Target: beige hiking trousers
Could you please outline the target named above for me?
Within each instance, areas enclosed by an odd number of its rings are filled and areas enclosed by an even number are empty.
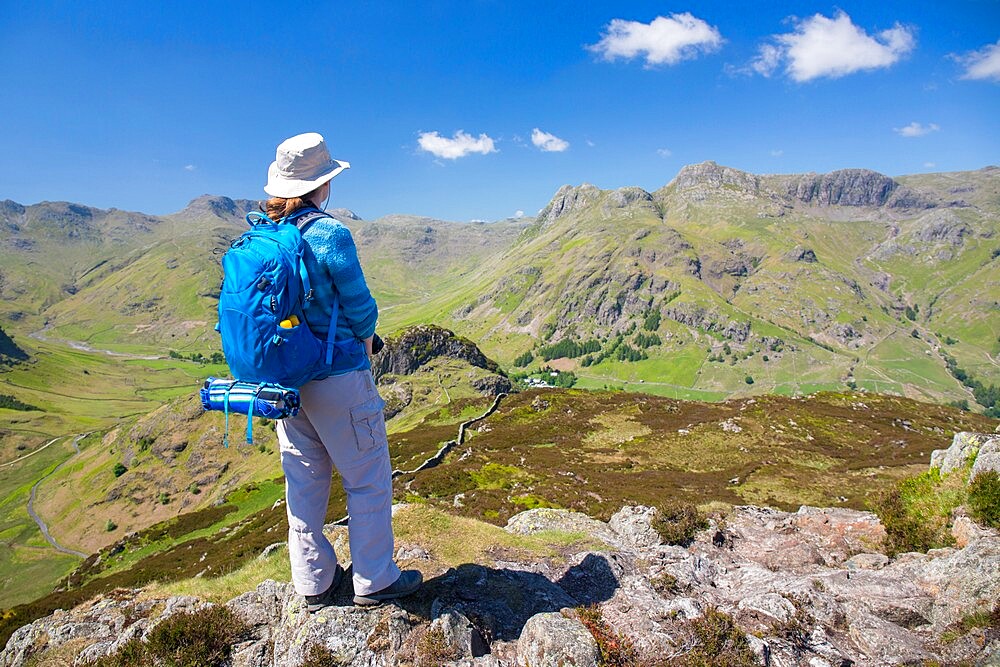
[[[394,543],[391,522],[392,489],[391,470],[383,412],[384,402],[378,394],[370,370],[364,369],[308,383],[300,389],[301,408],[297,416],[280,420],[277,429],[282,465],[286,480],[286,494],[289,529],[288,544],[293,585],[300,595],[314,595],[324,592],[332,582],[337,563],[333,547],[323,533],[333,469],[339,472],[346,495],[355,594],[364,595],[379,591],[395,582],[401,572],[393,561]]]

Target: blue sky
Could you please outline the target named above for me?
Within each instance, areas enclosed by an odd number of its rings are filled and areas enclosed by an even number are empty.
[[[865,166],[890,174],[976,169],[1000,160],[1000,2],[993,0],[942,2],[626,2],[506,2],[487,0],[404,2],[246,2],[1,2],[0,74],[7,95],[0,113],[0,197],[26,203],[56,199],[161,214],[182,209],[191,198],[207,193],[259,199],[275,146],[285,137],[310,130],[324,133],[334,157],[351,161],[352,169],[335,179],[332,205],[349,207],[368,219],[391,213],[410,213],[455,220],[487,219],[537,212],[561,184],[591,182],[605,189],[635,184],[651,191],[669,182],[683,165],[708,160],[758,173],[789,173]]]

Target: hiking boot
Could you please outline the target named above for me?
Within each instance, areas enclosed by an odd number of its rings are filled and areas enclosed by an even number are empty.
[[[364,595],[355,595],[353,600],[356,605],[365,606],[377,605],[384,601],[395,599],[407,596],[418,590],[422,582],[422,574],[416,570],[404,570],[394,583],[382,590]]]
[[[332,582],[327,590],[319,594],[304,596],[306,602],[307,610],[312,613],[329,606],[333,605],[336,592],[342,580],[344,573],[344,569],[337,564]]]

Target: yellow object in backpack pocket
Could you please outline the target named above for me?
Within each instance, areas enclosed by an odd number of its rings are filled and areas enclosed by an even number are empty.
[[[300,322],[297,316],[293,314],[288,319],[282,320],[279,324],[280,328],[290,329],[299,326]]]

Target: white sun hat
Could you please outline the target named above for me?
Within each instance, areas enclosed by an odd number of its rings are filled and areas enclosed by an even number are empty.
[[[282,142],[277,148],[275,161],[271,163],[268,172],[268,181],[264,188],[265,192],[274,197],[290,198],[299,197],[316,189],[350,167],[349,162],[332,159],[322,136],[317,133],[311,132],[294,136]]]

